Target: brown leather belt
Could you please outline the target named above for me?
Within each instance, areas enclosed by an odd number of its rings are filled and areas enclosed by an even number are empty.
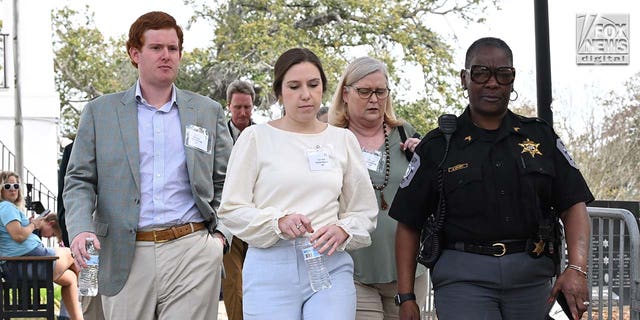
[[[201,223],[189,223],[181,225],[175,226],[165,229],[150,231],[138,231],[136,234],[136,241],[152,241],[157,243],[160,242],[165,242],[173,240],[203,229],[205,229],[205,224],[200,222]]]

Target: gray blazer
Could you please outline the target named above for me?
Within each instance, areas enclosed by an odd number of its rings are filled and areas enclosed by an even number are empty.
[[[111,297],[121,290],[128,278],[134,254],[136,235],[140,211],[140,180],[137,105],[134,85],[130,90],[100,97],[88,103],[82,112],[76,138],[68,166],[63,194],[70,240],[82,232],[92,232],[97,235],[101,243],[99,274],[99,293]],[[176,96],[183,137],[187,125],[193,124],[207,129],[213,140],[211,155],[191,148],[185,148],[186,162],[194,200],[203,218],[211,223],[210,229],[221,231],[230,244],[231,235],[218,221],[216,213],[220,200],[228,160],[232,146],[232,141],[225,122],[225,116],[220,104],[206,97],[187,91],[177,89]]]

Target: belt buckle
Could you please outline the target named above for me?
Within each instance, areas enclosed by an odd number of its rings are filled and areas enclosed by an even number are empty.
[[[154,242],[159,243],[163,243],[169,241],[165,239],[166,240],[161,240],[157,239],[157,233],[155,229],[153,232],[153,234]]]
[[[494,253],[493,256],[500,257],[506,254],[507,250],[506,251],[506,247],[504,243],[497,242],[499,243],[495,243],[491,245],[494,247],[500,247],[502,250],[502,252],[498,253]]]

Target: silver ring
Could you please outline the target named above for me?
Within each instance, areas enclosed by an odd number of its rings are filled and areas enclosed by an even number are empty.
[[[296,225],[296,228],[299,230],[303,225],[304,224],[300,223]]]
[[[583,305],[588,306],[590,305],[590,302],[589,301],[585,301],[584,300]]]

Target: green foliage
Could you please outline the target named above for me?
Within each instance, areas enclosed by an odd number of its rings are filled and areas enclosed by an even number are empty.
[[[129,86],[135,81],[136,74],[126,54],[123,38],[105,40],[101,32],[95,28],[94,14],[89,12],[87,6],[82,13],[66,7],[52,12],[52,20],[54,33],[53,37],[55,82],[61,104],[62,132],[64,136],[74,136],[78,121],[79,111],[85,103],[105,93],[120,91]]]
[[[210,63],[214,60],[209,51],[196,48],[191,52],[184,52],[182,58],[178,77],[176,80],[176,85],[180,88],[197,92],[203,95],[212,96],[216,96],[221,93],[216,91],[217,87],[212,85],[208,71],[215,67]]]
[[[409,103],[396,103],[395,106],[396,116],[408,122],[423,136],[433,129],[437,127],[437,118],[444,113],[435,108],[429,106],[429,101],[422,99],[417,101]]]
[[[54,284],[54,300],[57,301],[61,301],[61,286],[57,284]]]
[[[329,82],[325,103],[330,99],[345,65],[354,58],[365,54],[384,60],[390,69],[392,86],[405,77],[401,72],[406,65],[418,67],[425,81],[424,88],[410,88],[414,92],[428,92],[414,97],[412,101],[398,103],[398,112],[425,134],[435,123],[435,110],[461,109],[454,83],[458,73],[452,67],[452,50],[443,38],[427,26],[432,17],[441,15],[456,16],[467,22],[482,21],[481,12],[498,1],[461,0],[457,1],[433,0],[374,1],[370,0],[234,0],[223,1],[183,0],[194,8],[193,22],[203,19],[212,23],[213,47],[184,52],[179,76],[175,83],[178,87],[206,95],[224,104],[226,88],[234,79],[246,79],[254,82],[258,96],[256,103],[261,111],[266,112],[276,99],[271,93],[273,63],[282,52],[293,47],[305,47],[314,51],[322,60]],[[63,136],[73,136],[81,106],[86,102],[102,94],[123,90],[133,84],[138,74],[129,62],[122,37],[118,39],[105,39],[95,26],[94,15],[86,8],[80,12],[66,7],[52,13],[54,36],[56,84],[60,97]]]
[[[466,21],[472,21],[472,16],[496,2],[458,1],[451,4],[447,1],[429,1],[411,0],[407,1],[337,0],[232,0],[221,2],[211,7],[206,0],[184,0],[194,7],[196,13],[192,20],[207,19],[215,29],[214,47],[210,48],[217,63],[228,64],[227,73],[212,72],[224,87],[234,79],[243,78],[251,80],[261,88],[270,88],[273,64],[279,55],[287,49],[294,47],[305,47],[315,52],[321,59],[329,80],[328,92],[332,92],[347,62],[354,58],[354,51],[384,60],[388,64],[394,83],[400,79],[399,66],[404,64],[417,65],[425,76],[425,88],[413,89],[430,93],[424,98],[427,106],[451,106],[457,104],[449,80],[457,74],[452,67],[451,49],[441,36],[431,30],[426,24],[433,15],[456,15]],[[275,98],[263,90],[262,108],[267,108],[274,102]]]

